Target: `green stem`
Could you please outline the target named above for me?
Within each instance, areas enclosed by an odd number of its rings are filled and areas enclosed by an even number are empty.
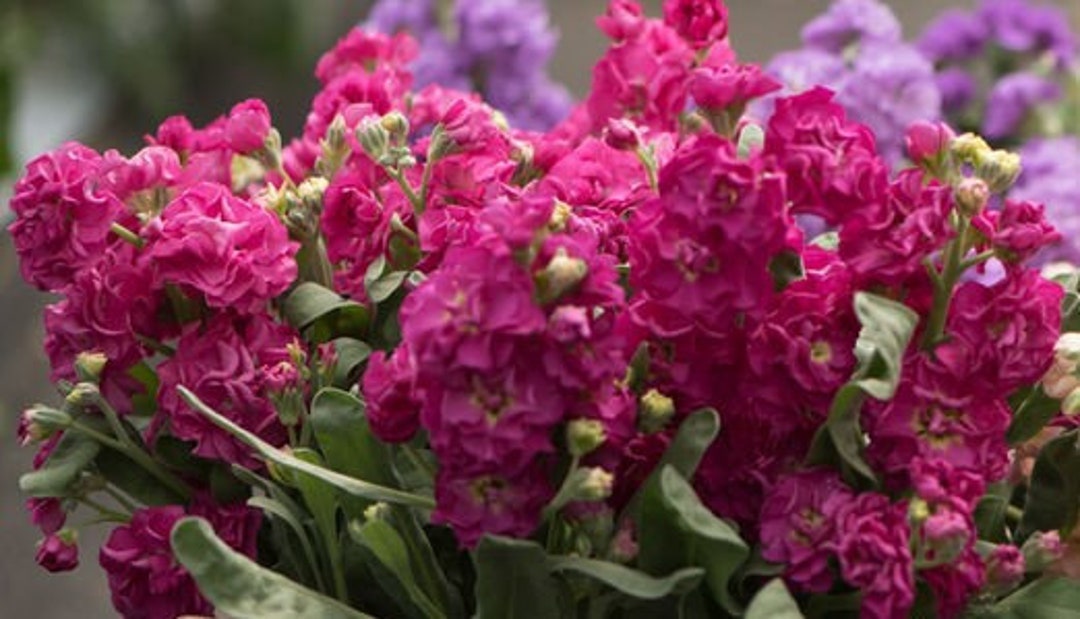
[[[1007,505],[1005,513],[1006,519],[1015,524],[1020,522],[1024,514],[1023,510],[1016,506],[1012,505]]]
[[[944,332],[954,288],[965,269],[963,259],[967,250],[968,234],[970,227],[970,221],[962,215],[957,218],[956,237],[947,247],[944,264],[939,279],[934,282],[933,306],[927,324],[922,343],[923,349],[930,350],[944,338]]]
[[[648,181],[651,189],[655,192],[659,193],[658,183],[657,164],[654,156],[649,147],[642,145],[634,151],[646,172]]]
[[[413,206],[414,212],[418,217],[423,214],[426,206],[405,178],[401,171],[388,167],[384,168],[387,173],[400,187]]]
[[[77,500],[81,503],[96,510],[101,518],[105,518],[111,521],[126,523],[130,521],[130,514],[124,514],[111,509],[88,497],[79,497]]]
[[[401,444],[402,451],[413,466],[423,472],[427,478],[434,479],[436,475],[435,469],[409,444]]]
[[[422,174],[419,201],[419,208],[416,212],[417,216],[422,215],[426,208],[428,199],[433,168],[437,160],[433,160],[429,158],[425,163],[424,169]]]
[[[111,485],[106,485],[104,489],[106,493],[131,514],[137,510],[137,506],[119,491]]]
[[[117,222],[113,222],[110,227],[110,230],[120,238],[138,249],[142,249],[145,244],[143,240],[136,233]]]

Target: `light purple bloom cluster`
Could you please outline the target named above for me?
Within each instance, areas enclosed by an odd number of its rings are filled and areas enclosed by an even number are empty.
[[[1068,16],[1058,7],[1033,3],[1026,0],[983,0],[974,11],[956,9],[946,11],[925,30],[918,43],[920,51],[938,67],[937,83],[942,92],[944,111],[954,125],[964,129],[980,130],[991,139],[1016,138],[1032,111],[1040,105],[1057,101],[1063,95],[1058,79],[1077,59],[1077,39],[1070,29]]]
[[[1075,264],[1080,263],[1080,237],[1066,232],[1080,230],[1080,177],[1076,174],[1080,167],[1080,137],[1062,137],[1061,138],[1037,139],[1028,142],[1021,151],[1024,169],[1016,186],[1010,195],[1017,200],[1036,202],[1046,204],[1047,217],[1064,235],[1060,242],[1042,252],[1038,258],[1042,261],[1067,261]]]
[[[528,130],[545,130],[562,120],[569,112],[573,100],[565,88],[551,80],[546,70],[557,41],[557,35],[550,25],[542,0],[474,0],[446,3],[433,0],[382,0],[372,9],[367,25],[384,32],[408,31],[419,43],[420,53],[412,67],[418,88],[432,84],[464,91],[474,90],[483,94],[488,104],[504,113],[515,127]],[[444,10],[444,4],[451,4],[450,10]]]
[[[900,24],[887,6],[876,0],[838,0],[826,12],[808,23],[802,31],[803,48],[777,55],[766,69],[785,84],[787,93],[800,92],[819,84],[836,91],[836,100],[845,107],[852,118],[867,125],[874,131],[880,150],[894,163],[902,156],[904,130],[912,121],[937,119],[941,112],[941,97],[935,85],[932,65],[913,47],[903,42]]]

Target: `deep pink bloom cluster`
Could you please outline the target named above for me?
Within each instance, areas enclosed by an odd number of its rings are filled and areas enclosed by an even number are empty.
[[[249,448],[187,404],[181,388],[275,448],[318,447],[304,423],[314,394],[329,384],[359,390],[375,437],[434,455],[432,523],[447,525],[462,548],[473,548],[486,533],[529,538],[552,512],[568,525],[616,523],[689,416],[702,407],[718,412],[721,429],[690,481],[706,508],[737,526],[800,596],[862,591],[862,617],[906,617],[921,587],[931,590],[942,618],[960,615],[975,596],[1015,586],[1025,569],[1012,545],[980,556],[973,514],[986,491],[1010,471],[1010,397],[1038,382],[1053,362],[1064,290],[1024,264],[1058,237],[1035,202],[1009,200],[987,212],[991,185],[1008,185],[1012,160],[938,124],[920,123],[906,134],[913,167],[892,173],[870,129],[852,120],[824,87],[775,100],[775,112],[763,128],[742,115],[749,104],[778,88],[758,67],[740,62],[727,44],[727,10],[719,0],[666,0],[663,20],[649,19],[633,0],[613,0],[598,24],[613,43],[594,68],[592,92],[567,120],[547,134],[516,130],[478,96],[433,85],[413,93],[410,66],[418,49],[410,37],[353,30],[318,62],[320,86],[300,137],[282,150],[265,104],[250,99],[200,130],[180,116],[165,120],[146,149],[130,159],[70,144],[31,163],[15,190],[13,234],[26,280],[64,297],[46,311],[46,347],[57,383],[84,381],[85,351],[108,359],[96,380],[107,400],[141,432],[150,458],[185,447],[193,458],[259,470],[265,465]],[[251,557],[260,516],[251,509],[215,503],[187,470],[176,483],[192,485],[193,502],[140,509],[112,534],[101,553],[116,607],[124,616],[160,618],[212,610],[169,551],[169,531],[185,514],[206,516],[228,543]],[[38,560],[49,569],[73,568],[77,555],[66,531],[66,502],[37,498],[27,506],[45,536]],[[919,319],[907,348],[876,358],[872,340],[896,325],[861,324],[865,299],[900,303]],[[865,460],[834,471],[823,428],[837,409],[851,443],[839,457]],[[60,438],[26,418],[19,439],[42,444],[35,466],[42,466]],[[594,555],[634,561],[633,531],[625,527]],[[322,315],[284,295],[314,283],[333,307]],[[804,215],[822,219],[834,232],[810,240],[795,221]],[[851,379],[868,375],[876,384],[854,399],[836,399]],[[359,349],[357,339],[373,351],[365,364],[335,367]],[[998,276],[972,277],[990,262]]]

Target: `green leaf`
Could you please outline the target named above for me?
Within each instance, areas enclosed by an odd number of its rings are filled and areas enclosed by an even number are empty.
[[[320,590],[326,591],[327,587],[321,573],[319,565],[312,541],[301,521],[302,516],[291,511],[289,507],[283,503],[270,497],[264,496],[254,496],[248,499],[247,504],[252,507],[261,510],[269,517],[275,518],[287,525],[292,535],[300,545],[306,562],[305,567]]]
[[[344,475],[299,459],[263,441],[257,436],[234,423],[211,409],[199,400],[197,396],[185,387],[181,386],[178,391],[188,404],[219,427],[224,429],[265,459],[287,469],[306,473],[350,495],[373,501],[379,501],[429,509],[434,509],[434,501],[429,497],[404,492]]]
[[[94,461],[96,468],[108,481],[133,498],[148,506],[158,506],[184,503],[184,498],[176,493],[127,456],[111,449],[100,450]]]
[[[322,619],[371,619],[366,615],[300,585],[259,565],[231,548],[216,536],[211,526],[202,518],[184,518],[174,526],[171,536],[172,549],[177,559],[189,572],[199,587],[200,591],[215,607],[217,611],[236,619],[289,619],[297,617],[318,617]]]
[[[771,581],[754,596],[746,610],[745,619],[803,619],[803,615],[795,601],[781,579],[777,578]]]
[[[1043,577],[1020,589],[991,608],[989,615],[995,619],[1075,619],[1080,613],[1080,585],[1074,580],[1066,578]]]
[[[872,487],[877,485],[876,474],[863,458],[865,440],[859,419],[860,411],[866,395],[883,401],[892,398],[899,382],[902,360],[918,322],[918,315],[904,305],[883,297],[859,291],[854,300],[855,311],[862,327],[855,349],[858,364],[852,380],[839,390],[833,400],[825,425],[820,428],[815,436],[807,457],[807,465],[829,464],[838,467],[846,481],[853,486],[868,485]]]
[[[749,548],[731,525],[712,514],[701,502],[688,482],[672,466],[664,466],[658,478],[648,481],[637,523],[640,543],[639,565],[651,574],[667,573],[687,566],[700,566],[706,570],[705,582],[714,600],[730,613],[738,614],[741,608],[730,591],[729,584],[733,576],[750,554]]]
[[[1022,539],[1037,531],[1061,530],[1064,539],[1075,527],[1080,503],[1080,431],[1072,430],[1061,435],[1048,442],[1040,451],[1036,459],[1029,484],[1024,512],[1018,533]]]
[[[366,331],[369,320],[369,316],[367,308],[354,301],[348,300],[331,290],[313,282],[302,282],[288,294],[283,303],[282,312],[288,323],[304,333],[309,340],[315,343],[322,343],[341,337],[360,337]]]
[[[392,593],[391,597],[404,609],[409,617],[420,617],[428,619],[445,619],[448,615],[418,583],[415,576],[416,571],[405,542],[394,527],[384,520],[374,519],[361,524],[357,520],[350,525],[349,532],[351,536],[369,556],[369,563],[376,562],[384,568],[373,572],[385,589]]]
[[[486,535],[480,542],[475,553],[477,576],[477,619],[559,619],[561,615],[558,601],[559,593],[556,581],[548,572],[547,557],[545,550],[533,542]]]
[[[1028,392],[1026,396],[1015,409],[1014,416],[1006,435],[1006,439],[1010,445],[1016,445],[1031,439],[1038,435],[1050,420],[1061,411],[1061,402],[1047,395],[1040,386],[1035,386]]]
[[[1013,487],[1006,482],[999,482],[990,486],[985,494],[980,500],[973,515],[980,539],[998,543],[1008,542],[1008,534],[1006,520],[1006,515],[1013,491]]]
[[[371,347],[359,340],[352,338],[338,338],[332,341],[337,357],[337,364],[335,368],[333,383],[336,387],[347,389],[356,384],[359,376],[361,366],[368,360],[372,351]]]
[[[66,495],[71,485],[78,480],[81,473],[88,468],[101,450],[101,445],[89,437],[76,431],[69,430],[61,437],[52,453],[41,468],[21,476],[19,480],[19,486],[22,491],[34,497],[62,497]]]
[[[329,467],[335,471],[383,485],[396,487],[397,481],[390,464],[390,451],[385,443],[381,442],[372,434],[366,417],[365,404],[357,397],[345,391],[334,388],[327,388],[318,392],[312,400],[310,420],[316,439]]]
[[[366,291],[370,300],[374,303],[381,303],[390,298],[404,283],[410,272],[408,271],[392,271],[381,276],[366,287]]]
[[[697,587],[705,573],[703,569],[698,567],[683,568],[665,577],[657,578],[640,571],[611,562],[572,556],[550,557],[549,565],[552,572],[572,572],[586,576],[596,580],[636,599],[655,600],[671,595],[682,596]]]

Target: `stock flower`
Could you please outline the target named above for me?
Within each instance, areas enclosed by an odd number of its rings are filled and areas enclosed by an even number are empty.
[[[1040,263],[1061,260],[1072,262],[1080,261],[1080,212],[1074,206],[1080,203],[1080,185],[1070,171],[1080,167],[1080,139],[1072,137],[1030,140],[1020,151],[1023,167],[1021,175],[1009,196],[1013,201],[1044,204],[1046,220],[1061,232],[1061,239],[1043,250],[1036,259]]]
[[[63,533],[58,534],[49,534],[37,544],[36,562],[43,568],[50,572],[64,572],[74,570],[78,565],[78,546],[73,539]]]
[[[835,552],[837,539],[843,533],[837,530],[837,514],[844,505],[854,499],[854,495],[833,472],[818,469],[782,476],[767,493],[761,509],[761,530],[762,556],[767,560],[785,565],[784,579],[801,591],[823,593],[832,588],[835,578],[829,563]]]
[[[415,372],[408,347],[401,345],[389,356],[379,350],[370,357],[362,381],[362,390],[367,407],[367,417],[373,433],[383,441],[394,443],[407,441],[412,438],[419,426],[420,401],[416,394]]]
[[[258,99],[249,99],[234,106],[228,115],[225,126],[226,139],[231,149],[239,153],[248,153],[263,149],[271,128],[271,122],[270,113],[265,103]]]
[[[665,0],[663,7],[664,21],[696,49],[706,48],[726,38],[728,29],[728,12],[723,0]]]
[[[194,515],[206,518],[223,541],[235,550],[250,557],[254,556],[256,534],[261,517],[258,511],[245,506],[214,505],[205,500],[199,500],[188,509],[178,505],[143,508],[134,513],[130,522],[113,529],[100,551],[99,562],[106,573],[114,607],[125,619],[169,619],[183,615],[212,615],[213,607],[199,592],[194,580],[173,556],[170,539],[173,526],[184,516]]]
[[[44,291],[60,291],[68,286],[76,273],[95,264],[107,248],[117,240],[110,233],[110,228],[123,211],[123,204],[101,185],[99,172],[103,159],[96,151],[77,143],[66,143],[54,151],[42,155],[27,164],[25,173],[15,184],[10,205],[16,219],[8,228],[13,240],[23,279]]]
[[[1031,110],[1040,104],[1057,100],[1061,97],[1062,92],[1061,87],[1051,80],[1033,73],[1020,72],[1008,75],[999,80],[990,92],[981,129],[986,138],[1002,138],[1012,134],[1019,129],[1021,124]]]
[[[249,466],[258,466],[258,462],[247,447],[187,405],[176,388],[186,387],[211,408],[275,446],[285,444],[286,433],[271,402],[263,391],[262,374],[279,363],[290,359],[285,347],[297,337],[294,332],[263,314],[239,318],[227,314],[216,314],[204,325],[196,323],[186,327],[177,344],[175,354],[157,367],[161,385],[158,395],[159,410],[154,427],[167,426],[170,433],[178,438],[196,442],[194,453],[204,457]]]
[[[288,239],[288,232],[275,215],[258,205],[232,195],[225,186],[203,183],[186,190],[169,204],[158,219],[149,224],[146,233],[147,245],[140,258],[152,271],[157,289],[172,283],[200,295],[211,308],[232,308],[239,311],[253,313],[260,311],[268,301],[285,291],[297,276],[297,265],[294,257],[299,245]]]
[[[61,529],[66,521],[66,513],[60,500],[55,498],[39,498],[35,497],[26,500],[26,508],[29,513],[32,524],[37,527],[46,535],[52,535]]]
[[[909,546],[906,506],[902,504],[891,504],[885,496],[874,493],[864,493],[839,508],[836,518],[838,537],[836,551],[843,579],[863,592],[861,614],[863,618],[905,617],[915,601],[914,568]]]
[[[708,110],[722,110],[731,106],[740,107],[752,100],[779,89],[781,85],[763,72],[759,66],[750,64],[740,64],[715,67],[706,66],[694,70],[689,86],[691,95],[697,105]]]
[[[875,0],[839,0],[832,3],[828,9],[805,26],[802,32],[802,40],[808,47],[817,48],[835,54],[841,54],[850,46],[874,42],[897,44],[901,42],[901,24],[887,6]]]
[[[776,157],[787,176],[788,190],[793,212],[815,214],[834,224],[846,218],[849,213],[877,200],[882,195],[886,179],[886,168],[876,154],[873,133],[864,126],[848,120],[844,109],[833,101],[833,92],[817,87],[805,93],[777,100],[775,113],[769,120],[765,143],[765,153]]]
[[[447,524],[452,527],[462,547],[472,548],[485,533],[523,537],[532,532],[538,524],[542,508],[552,497],[554,492],[543,471],[531,469],[517,476],[506,475],[498,464],[475,471],[456,472],[441,467],[436,484],[436,508],[432,515],[433,522]]]

